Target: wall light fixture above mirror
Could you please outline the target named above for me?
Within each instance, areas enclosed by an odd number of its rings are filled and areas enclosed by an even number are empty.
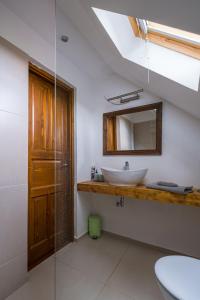
[[[162,102],[158,102],[160,103],[156,103],[117,111],[105,113],[103,115],[103,154],[106,155],[161,155],[162,149]]]

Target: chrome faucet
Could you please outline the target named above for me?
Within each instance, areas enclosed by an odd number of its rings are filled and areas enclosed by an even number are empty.
[[[126,161],[124,166],[123,169],[125,170],[129,170],[129,163],[130,162]]]

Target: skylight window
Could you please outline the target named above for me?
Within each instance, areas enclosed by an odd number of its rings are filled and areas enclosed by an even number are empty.
[[[199,35],[182,30],[164,25],[153,22],[140,19],[132,17],[128,17],[130,22],[135,36],[147,40],[151,42],[170,49],[192,57],[200,60],[200,35]]]
[[[135,75],[135,71],[134,67],[138,65],[144,68],[140,75],[145,77],[145,70],[152,71],[146,79],[149,79],[148,84],[156,85],[155,80],[158,74],[163,77],[168,79],[194,91],[199,91],[200,61],[200,49],[199,40],[197,40],[192,37],[192,42],[190,35],[189,41],[185,41],[181,35],[176,33],[176,37],[169,36],[169,32],[163,34],[164,30],[160,28],[159,29],[162,33],[158,32],[158,25],[153,31],[153,24],[144,20],[138,19],[109,11],[96,8],[92,9],[105,29],[116,48],[121,56],[121,63],[128,67],[128,72],[134,76]],[[117,52],[116,55],[114,59],[119,60]],[[161,89],[160,85],[157,89]],[[169,80],[168,84],[171,84]]]

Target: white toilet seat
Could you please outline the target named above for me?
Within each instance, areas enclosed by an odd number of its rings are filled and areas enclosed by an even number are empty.
[[[158,279],[161,284],[171,295],[180,300],[200,300],[200,260],[194,258],[183,256],[168,256],[160,259],[156,262],[155,267],[155,272]]]

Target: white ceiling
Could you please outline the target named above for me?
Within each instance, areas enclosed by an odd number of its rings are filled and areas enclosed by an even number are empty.
[[[52,43],[54,43],[55,33],[55,1],[53,0],[0,0],[2,3],[18,16],[28,25],[38,32],[39,32],[42,37],[46,40]]]
[[[197,117],[200,118],[200,94],[153,72],[149,72],[150,82],[148,82],[148,73],[146,69],[134,63],[122,58],[115,46],[90,7],[96,7],[143,18],[148,19],[168,25],[173,26],[197,33],[200,33],[199,11],[200,11],[200,1],[194,0],[170,0],[166,1],[156,0],[109,0],[57,0],[58,5],[79,31],[86,39],[89,44],[95,49],[106,64],[114,71],[126,79],[143,88],[155,95],[171,102],[177,106]]]
[[[200,2],[199,0],[135,0],[86,0],[89,5],[92,6],[104,9],[123,14],[128,15],[139,17],[145,19],[154,21],[163,24],[187,30],[193,32],[200,33],[200,24],[199,20]],[[85,0],[80,1],[85,3]]]

